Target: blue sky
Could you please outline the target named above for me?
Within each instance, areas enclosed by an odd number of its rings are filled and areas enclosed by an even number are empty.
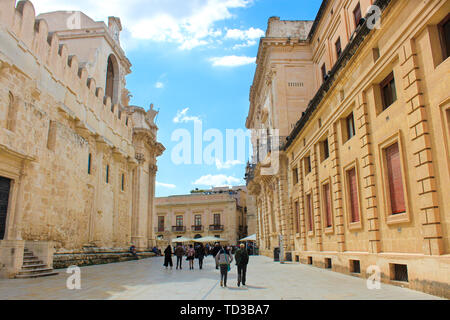
[[[158,167],[156,196],[164,196],[189,193],[194,188],[208,188],[212,186],[244,184],[245,161],[223,158],[213,164],[175,164],[172,159],[172,153],[178,142],[172,140],[172,134],[178,129],[186,129],[194,137],[194,119],[202,120],[203,133],[209,129],[217,129],[225,135],[226,129],[244,129],[249,106],[249,92],[256,66],[254,62],[258,49],[259,37],[264,35],[269,17],[278,16],[284,20],[314,20],[322,0],[127,0],[94,1],[90,0],[33,0],[37,13],[58,10],[80,10],[96,20],[107,21],[107,16],[113,15],[121,17],[123,28],[121,42],[132,65],[132,74],[127,77],[127,87],[133,95],[131,103],[148,109],[151,102],[160,112],[156,120],[159,128],[158,139],[166,148],[166,152],[158,160]],[[211,142],[203,142],[203,147],[207,147]],[[194,151],[192,147],[192,163],[194,160]]]

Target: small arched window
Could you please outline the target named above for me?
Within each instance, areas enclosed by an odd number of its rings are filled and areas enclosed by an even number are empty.
[[[88,174],[91,175],[92,169],[92,155],[93,154],[89,153],[88,158]]]
[[[8,99],[8,104],[6,112],[6,129],[13,131],[15,122],[15,112],[14,97],[11,92],[9,92]]]
[[[107,65],[106,82],[105,95],[110,97],[111,99],[112,105],[118,103],[119,80],[119,68],[117,60],[114,55],[111,54],[108,58]]]

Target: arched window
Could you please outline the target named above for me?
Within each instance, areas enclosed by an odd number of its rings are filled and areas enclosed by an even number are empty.
[[[111,54],[108,58],[107,67],[106,82],[105,95],[110,97],[111,99],[112,105],[118,103],[119,79],[119,68],[117,60],[114,55]]]
[[[6,112],[6,129],[13,131],[14,129],[15,112],[14,97],[11,92],[9,92],[8,99],[8,104]]]

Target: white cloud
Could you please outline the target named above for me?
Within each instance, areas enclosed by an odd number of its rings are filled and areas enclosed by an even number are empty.
[[[157,83],[156,81],[155,88],[159,89],[163,89],[164,87],[164,83],[158,81]]]
[[[200,121],[200,118],[196,116],[188,116],[187,113],[189,110],[189,108],[186,108],[181,111],[178,111],[177,114],[173,120],[174,123],[184,123],[192,121]]]
[[[239,44],[234,45],[232,48],[234,50],[242,48],[249,47],[256,45],[258,43],[254,40],[248,40],[247,42]]]
[[[156,186],[159,187],[171,189],[175,189],[176,187],[176,185],[163,183],[159,182],[156,182]]]
[[[253,4],[254,0],[197,0],[193,1],[179,0],[130,0],[126,1],[118,0],[103,1],[81,0],[33,0],[37,13],[61,10],[80,10],[95,20],[100,21],[107,21],[107,16],[117,16],[121,18],[124,29],[122,39],[127,47],[129,41],[134,48],[136,40],[149,40],[161,42],[169,42],[178,44],[180,49],[188,50],[211,43],[213,39],[222,36],[223,32],[215,26],[215,23],[233,18],[232,9],[245,8]],[[252,32],[248,31],[250,36]]]
[[[235,166],[239,165],[243,165],[244,163],[238,160],[229,160],[224,163],[219,159],[216,159],[216,166],[218,170],[227,169],[229,169]]]
[[[221,175],[207,175],[201,177],[193,183],[194,185],[218,187],[229,186],[238,185],[242,183],[243,183],[242,180],[231,176]]]
[[[233,29],[227,29],[227,32],[225,36],[226,39],[245,40],[253,40],[258,39],[264,36],[265,32],[261,29],[258,28],[256,29],[252,27],[251,28],[247,30]]]
[[[251,64],[256,62],[256,58],[255,57],[239,56],[231,55],[233,56],[215,57],[210,59],[210,62],[211,60],[213,66],[235,67]]]

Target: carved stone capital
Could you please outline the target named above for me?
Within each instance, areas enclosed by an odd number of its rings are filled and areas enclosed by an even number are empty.
[[[141,163],[145,162],[146,158],[145,160],[145,155],[142,153],[136,153],[135,157],[138,162]]]
[[[153,165],[149,165],[149,173],[152,175],[156,175],[158,168],[157,166],[152,164]]]

